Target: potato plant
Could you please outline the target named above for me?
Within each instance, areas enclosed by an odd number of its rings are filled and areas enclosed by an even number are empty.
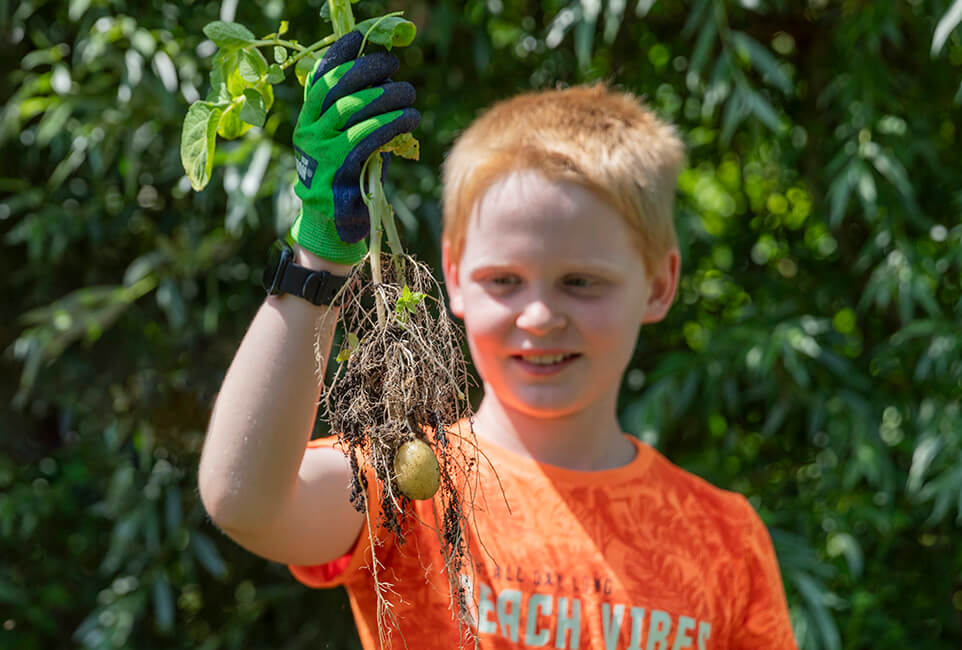
[[[381,522],[366,522],[372,549],[371,565],[379,598],[378,615],[382,646],[395,626],[387,597],[388,586],[378,582],[374,527],[381,524],[403,544],[407,525],[430,525],[440,538],[454,616],[460,622],[468,619],[469,603],[458,578],[464,566],[473,567],[464,532],[474,498],[464,488],[480,457],[473,433],[450,429],[457,422],[471,419],[467,397],[469,377],[456,326],[448,318],[437,282],[428,267],[403,251],[392,210],[381,185],[382,151],[417,160],[419,143],[409,134],[401,134],[367,159],[361,174],[361,192],[370,214],[370,247],[365,263],[359,264],[334,300],[345,337],[337,357],[338,367],[322,399],[323,413],[348,455],[353,471],[351,499],[358,512],[369,513],[370,486],[364,468],[371,468],[379,484]],[[321,14],[333,24],[334,33],[308,45],[286,38],[290,24],[283,20],[275,33],[258,38],[242,24],[214,21],[203,31],[218,47],[210,74],[211,89],[204,100],[192,103],[184,120],[181,147],[182,162],[194,190],[201,190],[210,180],[217,138],[241,138],[251,127],[262,127],[274,100],[273,86],[286,81],[290,67],[301,86],[329,44],[354,29],[365,35],[364,47],[369,43],[389,48],[408,45],[417,33],[414,24],[394,13],[355,23],[349,0],[329,0]],[[410,500],[435,498],[436,526],[412,517]],[[382,252],[382,241],[386,237],[391,253]]]

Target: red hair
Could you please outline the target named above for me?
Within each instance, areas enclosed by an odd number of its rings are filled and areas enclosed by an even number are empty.
[[[452,260],[460,259],[469,222],[481,197],[496,181],[514,171],[533,170],[554,181],[575,183],[589,190],[623,216],[634,234],[648,272],[677,242],[673,219],[674,193],[685,150],[673,127],[661,121],[632,94],[612,90],[600,84],[525,93],[492,105],[459,136],[443,165],[443,240],[449,244]]]

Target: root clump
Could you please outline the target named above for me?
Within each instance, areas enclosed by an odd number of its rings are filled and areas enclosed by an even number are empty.
[[[371,492],[362,465],[372,467],[380,488],[380,524],[393,534],[402,545],[409,525],[428,525],[438,534],[451,596],[450,606],[460,626],[470,617],[469,598],[459,580],[464,565],[472,567],[465,528],[472,515],[473,493],[468,478],[477,466],[479,453],[472,431],[459,430],[457,444],[452,444],[450,427],[460,421],[470,422],[471,412],[468,396],[471,381],[460,343],[460,331],[448,316],[439,285],[428,267],[411,256],[382,254],[380,263],[358,265],[336,301],[345,335],[339,358],[341,362],[322,398],[322,413],[350,459],[352,469],[351,500],[358,512],[366,513]],[[401,445],[417,438],[427,443],[434,451],[440,472],[440,487],[434,498],[435,525],[414,519],[410,499],[401,492],[396,482],[395,457]],[[380,617],[392,614],[379,586],[379,631],[383,632]],[[376,587],[378,562],[372,545],[372,565]],[[371,267],[380,268],[381,282],[371,279]],[[373,543],[373,523],[368,516],[368,532]]]

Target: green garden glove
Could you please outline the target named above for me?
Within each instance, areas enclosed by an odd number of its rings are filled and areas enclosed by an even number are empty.
[[[364,240],[370,229],[369,212],[362,198],[359,184],[361,169],[370,155],[398,135],[413,131],[421,119],[418,111],[410,107],[415,98],[414,87],[405,82],[392,82],[388,77],[399,69],[398,59],[385,51],[357,57],[364,37],[355,30],[338,39],[315,65],[305,84],[303,105],[294,130],[293,141],[298,178],[294,191],[302,199],[302,209],[291,229],[291,238],[305,249],[324,259],[341,264],[356,264],[368,251]],[[382,153],[386,170],[389,154]]]

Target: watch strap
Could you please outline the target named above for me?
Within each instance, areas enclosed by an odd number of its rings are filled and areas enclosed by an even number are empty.
[[[293,261],[293,250],[285,242],[278,242],[275,250],[280,249],[279,258],[266,266],[262,278],[263,285],[268,295],[289,294],[303,298],[315,305],[327,305],[331,303],[338,292],[348,280],[348,276],[340,276],[325,270],[317,270],[297,265]]]
[[[279,293],[287,293],[304,298],[315,305],[328,305],[333,301],[334,297],[347,280],[347,276],[334,275],[328,271],[310,269],[290,262],[282,272],[277,288]]]

